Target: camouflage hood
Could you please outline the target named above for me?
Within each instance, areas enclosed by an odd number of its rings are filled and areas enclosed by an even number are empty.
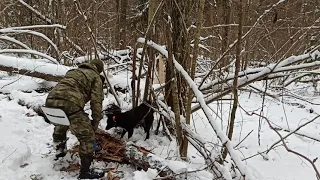
[[[100,74],[97,69],[97,67],[89,63],[83,63],[79,65],[78,68],[90,69],[94,70],[97,74]]]

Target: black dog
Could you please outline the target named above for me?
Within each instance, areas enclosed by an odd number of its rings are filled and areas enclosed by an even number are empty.
[[[107,114],[108,119],[107,121],[107,125],[105,129],[108,130],[112,128],[113,127],[121,127],[125,129],[121,134],[121,138],[123,137],[127,130],[128,134],[128,138],[130,138],[131,137],[133,133],[133,129],[138,125],[142,125],[144,129],[145,133],[147,133],[145,140],[149,139],[150,133],[150,129],[153,123],[154,118],[153,114],[154,110],[145,104],[143,102],[142,104],[126,112],[122,113],[119,107],[117,110],[117,106],[113,105],[105,111],[109,112]],[[150,104],[149,100],[145,103]]]

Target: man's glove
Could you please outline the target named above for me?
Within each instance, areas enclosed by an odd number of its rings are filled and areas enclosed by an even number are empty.
[[[98,129],[99,121],[92,120],[91,123],[92,126],[94,131],[96,131]]]

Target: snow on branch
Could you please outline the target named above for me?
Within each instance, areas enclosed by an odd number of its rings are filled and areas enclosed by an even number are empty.
[[[320,57],[320,53],[319,51],[315,51],[312,53],[304,54],[297,56],[292,56],[276,64],[270,64],[269,66],[261,68],[258,68],[260,71],[253,74],[245,74],[253,70],[243,71],[238,74],[242,76],[243,77],[239,77],[238,82],[238,88],[241,87],[245,86],[255,81],[272,76],[272,73],[279,72],[280,70],[285,71],[289,70],[290,68],[284,67],[284,66],[297,62],[308,59],[312,59],[314,60]],[[207,90],[208,88],[213,89],[213,91],[220,89],[216,93],[212,94],[209,98],[206,98],[206,103],[210,103],[224,96],[225,95],[230,93],[231,91],[230,87],[232,87],[233,81],[233,79],[226,80],[222,81],[222,84],[221,82],[216,80],[211,83],[210,82],[211,86],[206,85]],[[201,109],[201,106],[199,104],[192,106],[192,112]],[[293,70],[297,69],[304,67],[303,63],[300,65],[295,65],[291,66],[296,68],[291,68]],[[313,67],[309,65],[320,65],[320,63],[316,61],[317,62],[309,63],[308,62],[309,66],[307,67]],[[230,76],[231,78],[235,75],[231,74]],[[220,88],[219,86],[218,88],[217,84],[221,84]],[[273,76],[276,77],[278,76]]]
[[[211,112],[210,109],[204,100],[203,95],[195,83],[188,74],[183,68],[175,59],[173,56],[174,65],[177,70],[181,73],[192,89],[197,99],[211,126],[217,135],[217,136],[220,140],[226,147],[229,153],[232,160],[235,164],[241,173],[247,180],[252,179],[253,179],[245,164],[242,161],[240,157],[240,153],[236,151],[233,147],[235,146],[232,142],[220,128],[220,126],[217,121],[214,120],[210,112]],[[147,45],[151,46],[162,54],[167,58],[168,58],[168,51],[159,45],[151,41],[147,41]],[[138,38],[137,42],[141,43],[145,43],[146,40],[143,38]]]
[[[26,49],[2,49],[4,50],[0,50],[0,54],[3,53],[25,53],[32,54],[40,56],[44,58],[46,58],[42,60],[48,63],[52,63],[59,64],[58,61],[50,56],[40,52],[34,50]]]
[[[301,74],[292,78],[287,79],[283,84],[284,88],[285,87],[289,85],[299,79],[303,77],[307,76],[311,74],[319,74],[320,72],[320,70],[318,69],[316,70],[311,71],[307,72],[304,72]]]
[[[316,58],[320,57],[320,52],[318,51],[314,51],[313,53],[309,53],[296,56],[292,56],[275,64],[271,64],[265,67],[256,68],[252,69],[248,69],[244,71],[239,72],[239,77],[241,77],[238,85],[239,87],[253,80],[259,79],[260,77],[264,77],[269,74],[273,73],[277,73],[287,71],[291,71],[306,68],[317,66],[320,66],[320,62],[319,61],[315,61],[315,62],[296,65],[288,66],[288,65],[302,61],[302,60],[311,59],[315,60]],[[209,89],[217,90],[218,86],[216,85],[221,84],[221,80],[223,82],[228,81],[221,87],[223,88],[221,89],[230,87],[232,84],[234,76],[234,74],[229,74],[224,80],[217,79],[207,83],[202,86],[201,91],[208,89]],[[221,88],[220,85],[219,88]]]
[[[45,35],[42,33],[30,30],[18,30],[7,28],[5,29],[0,29],[0,33],[25,33],[34,35],[42,38],[48,42],[55,50],[59,55],[59,51],[56,45],[56,44],[53,43],[50,38],[49,38]]]
[[[43,19],[44,19],[51,24],[52,24],[52,20],[43,15],[38,11],[31,6],[27,3],[22,0],[18,0],[19,4],[20,3],[32,11],[36,14]]]
[[[24,30],[29,29],[44,28],[55,28],[66,29],[66,26],[65,26],[58,24],[53,24],[51,25],[40,25],[24,26],[13,27],[7,28],[6,28],[1,29],[7,31],[14,30]]]
[[[26,49],[30,49],[28,46],[20,41],[19,41],[14,38],[7,36],[0,36],[0,40],[7,41],[18,45]]]
[[[53,64],[44,62],[41,62],[25,58],[20,58],[9,56],[0,55],[0,70],[3,71],[8,71],[11,69],[15,70],[15,73],[26,75],[29,75],[35,77],[44,79],[50,81],[56,81],[58,80],[65,75],[67,71],[71,69],[70,67],[57,64]]]

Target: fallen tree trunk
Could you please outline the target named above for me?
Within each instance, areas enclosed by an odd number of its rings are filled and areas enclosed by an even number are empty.
[[[23,75],[30,76],[43,79],[48,81],[52,81],[56,82],[60,80],[65,74],[67,71],[71,69],[71,68],[67,66],[48,63],[38,61],[25,58],[21,58],[6,56],[0,55],[0,71],[12,72]]]

